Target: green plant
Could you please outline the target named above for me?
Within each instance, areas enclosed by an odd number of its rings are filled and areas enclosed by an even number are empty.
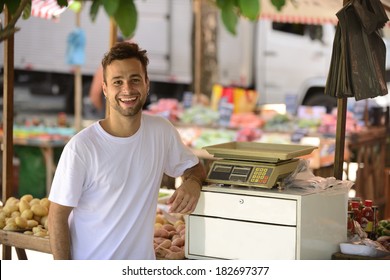
[[[100,9],[104,9],[105,13],[112,18],[113,18],[121,32],[126,37],[131,37],[136,29],[138,18],[137,10],[133,0],[76,0],[80,3],[87,1],[93,1],[89,13],[92,21],[94,21]],[[240,16],[244,17],[252,21],[258,20],[261,8],[261,0],[191,0],[194,1],[209,1],[219,8],[223,24],[230,33],[236,35],[236,27]],[[11,15],[10,20],[6,26],[0,26],[0,42],[4,40],[9,36],[18,31],[16,24],[20,17],[25,20],[29,18],[31,13],[31,0],[0,0],[0,13],[3,13],[5,6]],[[263,0],[266,1],[271,1],[274,6],[279,10],[285,5],[286,0]],[[68,0],[56,0],[60,6],[68,6]]]

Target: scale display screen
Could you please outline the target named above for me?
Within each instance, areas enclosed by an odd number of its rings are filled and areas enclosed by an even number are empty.
[[[275,164],[271,163],[250,163],[243,161],[238,161],[222,160],[214,162],[211,167],[206,181],[213,183],[236,185],[251,186],[258,187],[271,188],[277,184],[278,179],[286,176],[292,172],[296,167],[299,161],[295,159]]]

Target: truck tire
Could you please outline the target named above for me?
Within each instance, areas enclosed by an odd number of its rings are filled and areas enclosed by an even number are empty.
[[[306,97],[303,103],[303,105],[308,106],[324,106],[326,107],[326,111],[327,113],[331,113],[333,109],[337,107],[337,98],[332,96],[326,95],[322,92],[316,92],[316,93],[309,95],[311,96]]]

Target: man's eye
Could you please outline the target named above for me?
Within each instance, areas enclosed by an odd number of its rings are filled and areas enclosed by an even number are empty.
[[[114,81],[113,85],[114,84],[116,86],[118,86],[122,85],[122,81]]]
[[[140,82],[142,80],[138,79],[132,79],[132,82],[136,84]]]

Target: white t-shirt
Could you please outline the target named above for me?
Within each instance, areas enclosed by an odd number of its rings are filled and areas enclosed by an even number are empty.
[[[155,259],[153,246],[154,226],[159,188],[164,173],[173,177],[180,177],[185,170],[195,165],[199,162],[198,158],[183,144],[178,132],[170,122],[160,117],[143,114],[140,128],[133,136],[125,138],[115,137],[104,131],[98,121],[72,137],[64,149],[58,164],[50,192],[49,199],[56,203],[74,208],[69,219],[71,235],[71,249],[72,259]]]

